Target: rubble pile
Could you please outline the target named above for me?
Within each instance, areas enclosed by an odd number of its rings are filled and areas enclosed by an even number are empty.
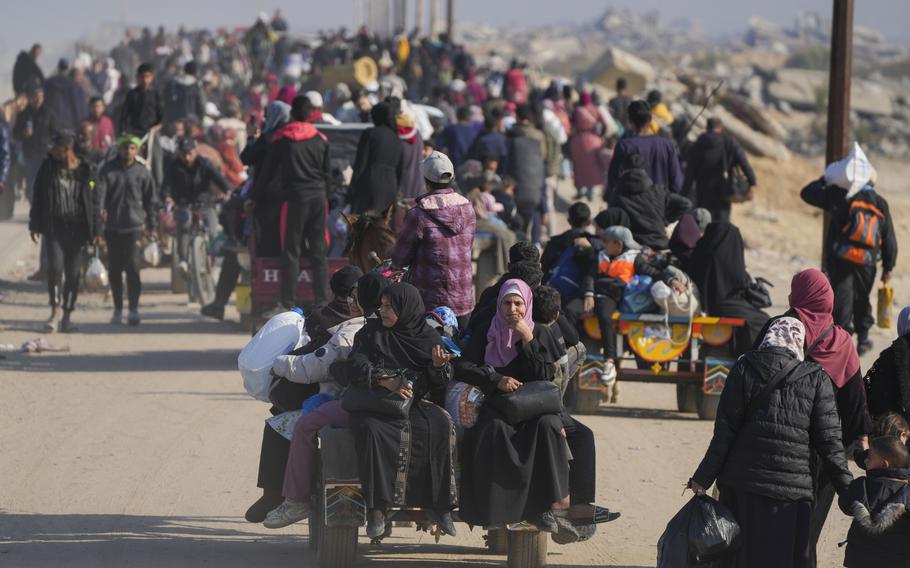
[[[753,16],[745,33],[720,39],[708,39],[694,24],[684,21],[665,23],[656,11],[642,14],[626,10],[608,9],[601,17],[580,26],[558,25],[534,29],[495,29],[488,26],[464,26],[461,34],[480,64],[492,51],[505,60],[515,57],[542,71],[541,84],[553,78],[568,78],[599,89],[608,97],[617,77],[626,76],[631,92],[641,95],[656,87],[684,121],[693,119],[714,87],[724,82],[700,120],[687,135],[692,139],[701,131],[705,117],[720,116],[728,125],[728,130],[753,154],[784,160],[793,152],[814,157],[824,153],[827,102],[830,20],[815,13],[800,13],[789,27]],[[855,137],[870,153],[893,158],[910,158],[910,94],[910,48],[891,44],[877,30],[854,26],[854,75],[851,93],[851,120]]]

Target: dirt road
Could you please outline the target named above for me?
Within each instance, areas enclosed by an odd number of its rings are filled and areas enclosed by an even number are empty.
[[[235,357],[248,338],[232,324],[203,319],[196,306],[167,291],[165,270],[144,270],[143,323],[137,328],[110,326],[110,302],[97,293],[82,295],[76,317],[80,332],[49,337],[53,343],[70,345],[71,353],[31,355],[7,353],[0,369],[0,567],[170,566],[315,566],[315,560],[306,548],[305,523],[275,532],[244,522],[242,512],[258,497],[255,485],[261,430],[267,407],[243,394]],[[623,513],[622,519],[603,528],[591,542],[564,547],[550,543],[551,566],[654,566],[657,540],[668,520],[685,501],[681,486],[695,468],[709,440],[712,425],[675,412],[674,388],[660,385],[626,385],[621,402],[583,420],[596,432],[598,453],[598,502]],[[21,211],[17,223],[0,223],[0,343],[18,344],[40,334],[40,323],[47,315],[44,286],[24,281],[37,263],[36,248],[27,244]],[[480,532],[459,524],[460,535],[435,544],[430,536],[401,528],[381,547],[371,547],[361,537],[359,566],[505,566],[504,557],[483,553]],[[843,556],[835,543],[844,538],[849,523],[834,512],[819,550],[824,568],[838,566]],[[783,301],[787,287],[778,285],[774,294]],[[778,275],[778,281],[791,273],[789,266]]]

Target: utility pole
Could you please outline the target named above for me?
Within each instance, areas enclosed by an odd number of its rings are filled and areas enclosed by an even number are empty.
[[[415,0],[415,34],[418,40],[422,37],[423,33],[424,17],[424,0]]]
[[[833,11],[830,57],[826,150],[826,166],[845,157],[849,151],[850,137],[850,113],[852,70],[854,0],[833,0]],[[824,244],[826,242],[830,213],[824,212],[822,266],[826,269],[829,253]]]
[[[449,43],[454,43],[454,0],[447,0],[447,33]]]

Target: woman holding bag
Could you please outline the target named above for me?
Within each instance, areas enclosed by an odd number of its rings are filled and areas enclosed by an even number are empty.
[[[570,474],[570,454],[564,431],[574,426],[569,417],[562,417],[558,402],[554,411],[515,423],[506,418],[505,406],[494,399],[507,394],[520,392],[530,383],[553,382],[559,346],[547,325],[534,324],[532,292],[526,282],[510,278],[500,288],[497,312],[486,334],[474,334],[456,364],[456,377],[461,381],[475,386],[487,395],[475,425],[464,433],[460,518],[473,525],[491,527],[526,521],[547,532],[555,533],[561,530],[556,517],[567,518],[574,523],[589,525],[615,519],[618,515],[593,505],[594,472],[582,467]],[[587,463],[594,463],[593,437],[591,445],[574,451]]]
[[[835,397],[830,378],[823,368],[805,358],[806,328],[800,320],[792,317],[782,317],[770,324],[758,348],[742,356],[730,371],[721,398],[712,439],[704,458],[689,483],[695,494],[703,494],[716,480],[720,491],[720,501],[731,510],[741,527],[742,544],[732,565],[741,568],[802,568],[811,566],[814,548],[810,532],[813,504],[812,451],[820,456],[826,474],[839,494],[845,492],[852,480],[844,455]]]
[[[385,532],[387,509],[395,507],[422,508],[435,515],[438,526],[447,534],[455,536],[456,532],[451,512],[458,504],[454,470],[456,462],[454,428],[450,417],[443,409],[446,384],[451,376],[450,360],[442,351],[441,336],[423,319],[426,311],[418,289],[409,284],[396,282],[382,293],[378,319],[370,319],[355,337],[351,354],[344,363],[336,380],[351,387],[342,399],[342,408],[351,412],[350,421],[355,437],[363,495],[368,511],[367,535],[374,539]],[[407,418],[374,411],[354,411],[348,396],[358,389],[361,393],[369,387],[378,398],[397,400]],[[379,393],[397,393],[398,397],[379,396]]]

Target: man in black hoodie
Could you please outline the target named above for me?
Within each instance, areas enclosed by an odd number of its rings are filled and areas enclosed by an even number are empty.
[[[294,306],[300,266],[301,250],[305,242],[312,273],[315,304],[327,300],[328,278],[325,235],[327,207],[327,193],[331,177],[328,140],[308,120],[314,108],[306,96],[301,95],[292,100],[291,122],[275,133],[267,150],[265,161],[256,178],[254,188],[244,207],[249,211],[258,206],[264,206],[265,211],[260,216],[260,222],[279,223],[282,207],[287,204],[286,225],[281,256],[282,260],[282,285],[278,311],[285,311]]]
[[[198,69],[195,61],[189,61],[184,66],[184,74],[171,79],[164,91],[165,106],[164,111],[164,119],[167,124],[193,116],[200,120],[204,119],[206,115],[205,110],[206,98],[203,90],[196,77]]]
[[[726,134],[721,119],[711,117],[707,122],[707,129],[695,142],[690,152],[683,185],[683,193],[699,207],[707,209],[711,212],[713,221],[730,221],[731,205],[723,193],[724,181],[724,173],[739,167],[748,181],[751,193],[757,183],[755,174],[742,147],[730,136]]]
[[[656,251],[668,249],[669,245],[666,229],[668,225],[680,219],[683,214],[691,208],[691,202],[684,197],[668,191],[664,187],[653,183],[644,169],[642,156],[636,152],[625,156],[618,168],[619,176],[612,192],[612,198],[608,206],[624,210],[629,216],[630,226],[634,239],[639,243]]]
[[[44,75],[37,61],[41,54],[43,47],[39,44],[34,44],[28,52],[21,51],[17,57],[13,70],[13,83],[14,91],[16,95],[26,94],[33,89],[43,87],[45,79]]]

